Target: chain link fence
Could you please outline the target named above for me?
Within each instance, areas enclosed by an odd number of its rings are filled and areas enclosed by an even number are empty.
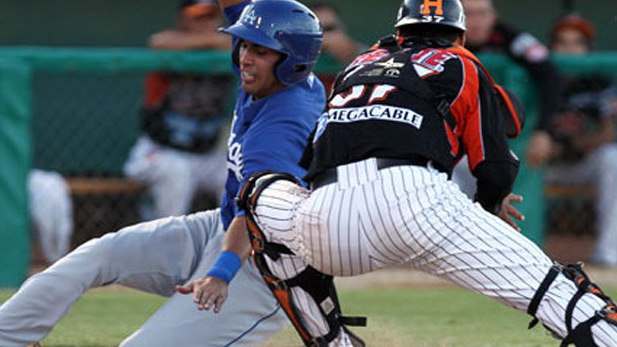
[[[142,101],[143,72],[35,71],[32,80],[32,144],[33,150],[32,167],[46,171],[57,172],[65,178],[73,206],[74,232],[70,243],[73,247],[89,239],[140,221],[139,206],[145,190],[139,186],[117,180],[123,177],[122,166],[138,134],[138,111]],[[116,179],[117,185],[114,189],[110,184],[105,188],[105,179]],[[89,184],[84,183],[93,178],[99,179]]]
[[[230,74],[228,54],[209,56],[210,65],[203,55],[186,59],[175,55],[155,52],[123,52],[119,54],[109,54],[104,51],[94,52],[94,56],[65,54],[67,58],[53,57],[59,51],[51,49],[39,55],[38,51],[26,57],[33,68],[29,78],[31,111],[31,172],[29,180],[30,219],[33,226],[34,248],[35,262],[52,262],[68,250],[90,239],[142,221],[153,204],[148,188],[125,177],[123,167],[140,133],[140,112],[144,103],[144,88],[146,77],[151,71],[182,71],[187,68],[192,74],[203,75],[212,72]],[[218,206],[218,197],[199,191],[194,198],[191,211],[209,209]]]
[[[204,73],[231,73],[228,53],[182,53],[139,51],[118,52],[102,49],[95,52],[84,50],[66,51],[51,49],[41,52],[18,52],[18,59],[26,59],[33,68],[31,80],[31,104],[32,168],[59,173],[66,181],[72,204],[73,235],[70,242],[73,247],[89,239],[141,221],[141,207],[150,200],[145,187],[129,182],[123,175],[122,167],[139,133],[139,112],[143,102],[144,80],[148,72],[163,69]],[[594,199],[565,198],[558,197],[547,200],[545,229],[549,234],[593,234],[595,230],[595,218]],[[200,194],[196,198],[193,210],[209,208],[217,205],[218,200]],[[514,64],[497,58],[492,65],[489,58],[489,67],[504,73]],[[535,205],[541,193],[536,191],[537,196],[525,195],[528,210],[539,210]],[[615,56],[601,60],[600,65],[614,64]],[[335,71],[336,66],[322,65],[322,71]],[[587,65],[578,63],[572,65],[584,71]],[[517,90],[524,90],[527,85],[521,85]],[[521,176],[529,174],[522,171]],[[234,100],[231,96],[228,104]],[[5,57],[11,55],[3,52]]]

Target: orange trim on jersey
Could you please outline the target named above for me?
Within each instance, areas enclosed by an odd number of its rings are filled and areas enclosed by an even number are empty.
[[[479,98],[479,84],[478,71],[474,62],[464,56],[459,55],[463,70],[463,80],[460,92],[451,107],[452,114],[454,115],[457,125],[456,131],[458,136],[462,138],[467,150],[470,167],[473,170],[477,164],[484,160],[484,151],[482,135],[482,131],[481,114]]]
[[[489,80],[493,88],[498,91],[501,95],[507,106],[510,112],[511,118],[514,120],[516,128],[516,134],[507,136],[510,138],[514,138],[518,136],[522,130],[520,120],[510,98],[506,92],[504,91],[502,87],[495,83],[491,75],[486,68],[475,55],[465,48],[459,45],[455,45],[455,46],[447,49],[447,50],[466,58],[476,63],[476,66],[478,66],[482,69]],[[470,160],[470,166],[473,170],[478,163],[472,164]]]
[[[155,106],[160,103],[163,99],[167,91],[170,82],[168,77],[160,73],[151,73],[147,75],[145,82],[144,95],[144,102],[147,107],[151,107]]]
[[[488,71],[476,56],[471,52],[462,46],[456,44],[452,47],[447,49],[446,50],[469,59],[476,63],[484,72],[490,81],[491,85],[495,86],[496,84],[492,78],[491,74]]]

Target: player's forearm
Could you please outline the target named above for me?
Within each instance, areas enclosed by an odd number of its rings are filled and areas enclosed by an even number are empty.
[[[230,283],[240,268],[242,264],[248,257],[251,250],[251,246],[248,234],[245,228],[245,217],[240,216],[233,219],[226,233],[223,243],[222,250],[217,259],[206,275],[208,277],[214,277],[222,280],[226,283]]]
[[[518,162],[513,161],[493,162],[486,161],[479,164],[473,172],[477,179],[477,188],[475,200],[480,203],[485,210],[496,215],[499,214],[502,204],[503,199],[510,193],[518,170]]]
[[[227,231],[223,242],[222,251],[230,251],[239,256],[243,262],[247,259],[251,251],[251,245],[246,226],[245,216],[237,216],[232,221]]]

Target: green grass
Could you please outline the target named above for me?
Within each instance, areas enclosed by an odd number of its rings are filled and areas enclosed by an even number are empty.
[[[528,316],[474,293],[454,288],[441,288],[429,289],[403,288],[389,289],[372,288],[340,291],[345,313],[349,315],[366,315],[369,319],[369,327],[353,329],[367,341],[370,346],[500,346],[556,346],[556,342],[540,327],[527,331]],[[133,291],[117,290],[99,290],[88,292],[43,342],[43,346],[115,346],[139,326],[163,303],[164,299],[151,295]],[[267,344],[272,347],[299,346],[299,341],[292,329],[288,329]],[[0,291],[0,301],[6,300],[12,292]]]

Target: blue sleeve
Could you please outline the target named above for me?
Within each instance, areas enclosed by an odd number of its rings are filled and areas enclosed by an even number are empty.
[[[299,178],[304,177],[305,171],[299,164],[308,137],[316,118],[312,114],[301,116],[302,111],[292,109],[288,106],[275,106],[262,111],[259,117],[254,120],[246,134],[242,147],[242,155],[243,161],[242,176],[244,180],[240,183],[241,187],[251,175],[266,170],[287,173]],[[236,211],[236,216],[243,213]]]

